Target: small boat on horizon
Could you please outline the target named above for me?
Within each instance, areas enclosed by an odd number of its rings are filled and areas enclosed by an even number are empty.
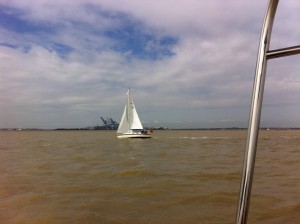
[[[125,107],[119,126],[117,130],[117,137],[120,138],[151,138],[151,134],[149,134],[153,131],[148,131],[144,129],[142,125],[135,107],[132,96],[131,95],[130,89],[128,89],[127,94],[127,101]]]

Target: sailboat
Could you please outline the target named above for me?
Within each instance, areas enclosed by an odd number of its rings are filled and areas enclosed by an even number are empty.
[[[128,89],[127,96],[127,101],[125,107],[119,126],[117,130],[117,137],[120,138],[150,138],[151,136],[149,131],[144,130],[135,107],[132,96],[131,95],[130,89]]]

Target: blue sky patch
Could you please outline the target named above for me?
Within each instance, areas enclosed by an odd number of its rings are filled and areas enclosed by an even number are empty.
[[[13,44],[7,43],[0,43],[0,45],[6,47],[15,49],[19,47],[18,46]]]
[[[86,9],[89,14],[93,14],[97,17],[102,18],[106,18],[111,21],[115,21],[119,25],[109,28],[103,27],[99,24],[92,24],[80,21],[74,21],[71,19],[65,22],[76,30],[81,30],[93,36],[104,37],[113,40],[111,46],[95,46],[90,50],[103,51],[109,48],[114,51],[125,53],[129,58],[133,57],[143,59],[155,60],[174,55],[172,49],[178,41],[175,37],[160,34],[159,30],[154,30],[147,26],[142,22],[126,14],[113,11],[107,11],[103,10],[99,7],[93,7],[87,4]],[[60,35],[60,32],[67,32],[68,27],[64,28],[62,23],[58,24],[36,21],[27,20],[25,12],[14,8],[6,7],[0,7],[0,25],[1,27],[18,35],[25,35],[17,44],[1,40],[3,46],[19,48],[24,48],[26,45],[26,49],[33,44],[41,46],[51,51],[55,51],[64,59],[69,53],[75,50],[75,47],[69,46],[65,43],[62,42],[53,35]],[[83,41],[90,38],[87,37],[75,36],[76,39]]]
[[[117,41],[117,44],[113,48],[113,50],[125,53],[129,53],[130,56],[132,56],[144,59],[159,59],[163,57],[168,57],[174,55],[174,52],[172,52],[172,47],[177,43],[177,39],[173,37],[160,37],[154,34],[156,33],[144,32],[142,24],[127,20],[125,24],[121,24],[123,25],[117,29],[107,30],[104,34],[108,37]]]
[[[148,27],[141,21],[129,16],[127,14],[109,11],[103,11],[100,9],[96,10],[95,7],[92,11],[103,16],[112,20],[116,21],[119,26],[108,29],[104,31],[103,35],[113,40],[117,43],[111,48],[115,51],[125,53],[129,53],[129,57],[130,56],[136,57],[144,59],[157,59],[174,55],[174,52],[172,52],[172,47],[178,42],[176,37],[168,36],[158,36],[159,32]]]
[[[57,52],[62,58],[64,58],[70,53],[74,50],[72,47],[62,44],[58,43],[53,43],[49,46],[51,46],[51,50],[53,50]]]
[[[25,14],[21,11],[13,8],[5,7],[0,7],[0,26],[8,30],[10,30],[19,33],[27,33],[48,32],[54,32],[53,27],[49,26],[48,24],[42,23],[34,23],[23,18]]]

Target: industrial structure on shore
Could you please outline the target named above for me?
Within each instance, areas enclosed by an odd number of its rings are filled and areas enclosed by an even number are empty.
[[[103,123],[104,124],[100,126],[98,125],[93,128],[96,130],[117,130],[117,129],[119,125],[119,123],[118,123],[114,120],[111,118],[106,118],[106,119],[102,117],[100,117]]]

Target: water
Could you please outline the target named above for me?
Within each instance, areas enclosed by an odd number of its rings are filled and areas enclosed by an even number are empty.
[[[54,223],[58,224],[107,223],[137,224],[150,223],[160,224],[171,223],[178,224],[201,223],[235,223],[236,214],[246,138],[246,131],[155,131],[152,139],[117,139],[114,132],[108,131],[0,131],[0,224],[35,224]],[[300,131],[261,131],[259,140],[256,165],[248,223],[300,223]]]

